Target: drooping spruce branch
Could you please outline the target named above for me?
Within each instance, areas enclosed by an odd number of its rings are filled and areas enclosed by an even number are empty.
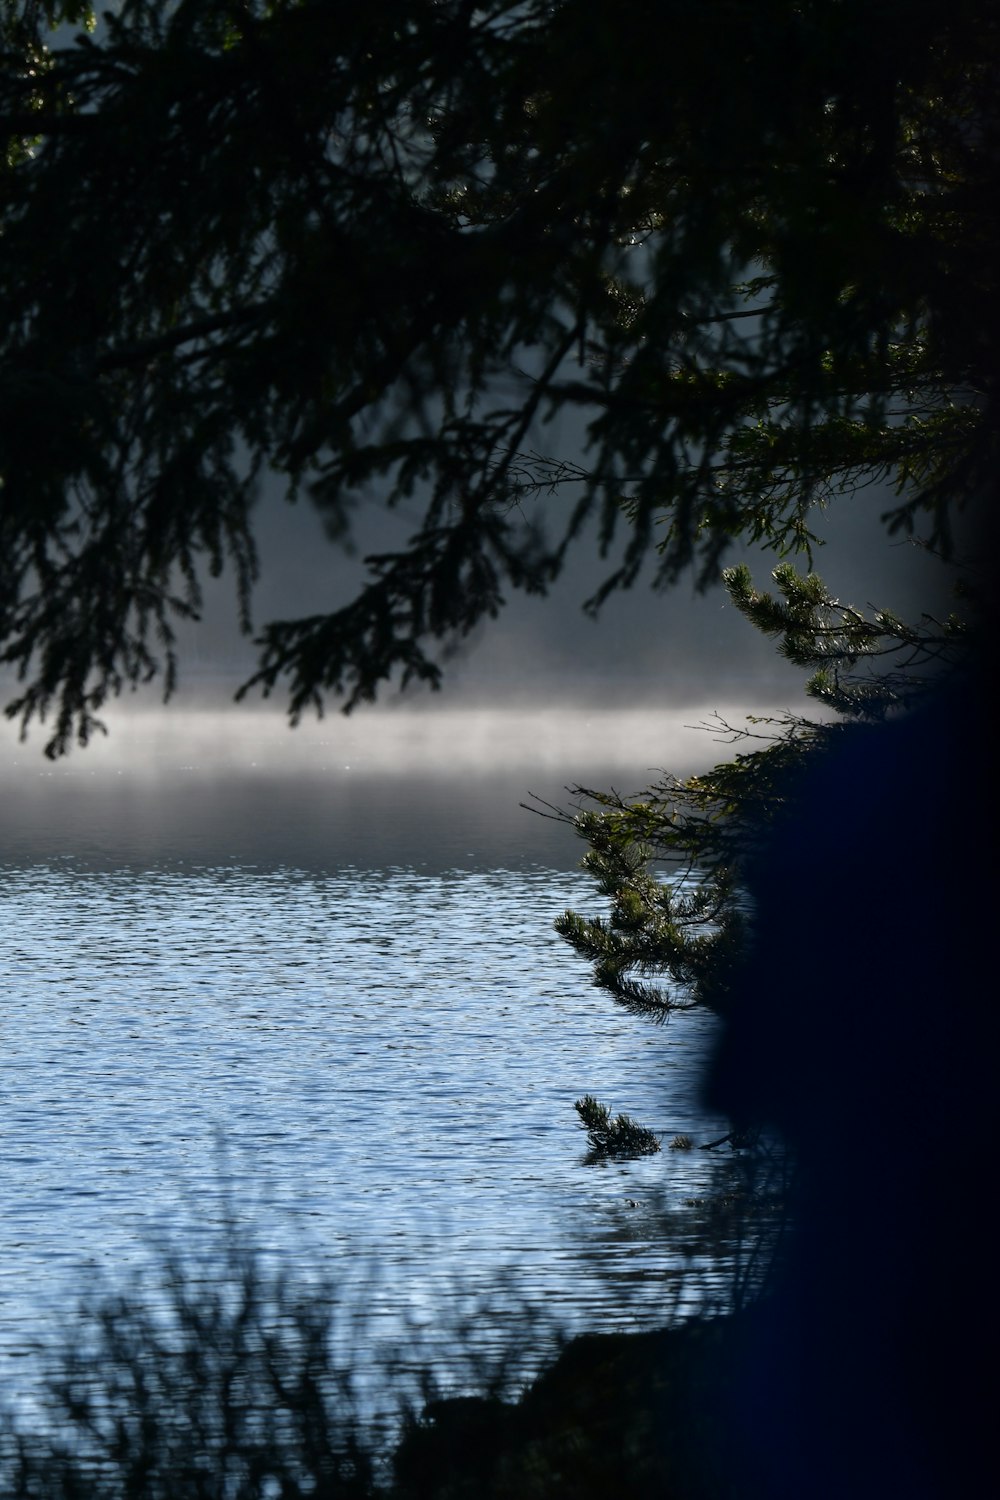
[[[47,45],[49,26],[89,22],[78,0],[0,7],[0,397],[0,657],[23,682],[12,716],[55,714],[54,755],[87,733],[101,701],[149,675],[177,674],[172,631],[223,554],[247,594],[256,475],[318,506],[333,538],[346,539],[359,503],[423,508],[404,557],[374,557],[357,598],[323,619],[263,622],[255,687],[289,689],[292,715],[339,694],[348,706],[410,676],[437,682],[448,647],[517,589],[545,590],[573,548],[595,533],[608,565],[591,607],[648,572],[663,585],[691,567],[701,587],[717,582],[734,540],[811,560],[819,507],[881,480],[892,488],[886,526],[922,530],[947,551],[956,513],[984,496],[998,467],[993,328],[996,324],[997,29],[982,4],[880,4],[877,28],[860,5],[774,0],[767,22],[726,0],[648,6],[637,27],[609,0],[501,0],[495,5],[397,0],[361,9],[313,0],[128,0],[93,35]],[[552,436],[560,415],[584,438],[567,453]],[[69,614],[38,601],[44,575]]]

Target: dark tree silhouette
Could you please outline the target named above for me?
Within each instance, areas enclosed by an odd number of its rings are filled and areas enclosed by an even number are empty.
[[[798,1163],[797,1230],[777,1293],[759,1309],[730,1371],[726,1400],[741,1459],[770,1498],[903,1495],[920,1500],[980,1492],[993,1469],[994,1421],[986,1369],[997,1339],[997,1302],[988,1259],[994,1219],[986,1184],[992,1176],[997,1022],[991,994],[993,885],[987,870],[997,836],[997,797],[982,727],[979,673],[967,670],[902,722],[853,727],[785,784],[785,806],[745,871],[755,908],[753,949],[735,979],[739,1002],[730,1007],[710,1082],[714,1105],[780,1128]]]
[[[888,522],[908,528],[923,514],[931,539],[947,547],[952,513],[982,490],[995,463],[995,215],[997,17],[978,1],[771,0],[752,6],[667,0],[625,14],[609,0],[386,0],[356,8],[302,0],[126,0],[96,34],[44,48],[46,23],[82,20],[77,2],[3,6],[0,123],[7,144],[0,207],[0,385],[0,655],[24,681],[8,711],[25,722],[54,708],[53,755],[89,733],[107,696],[163,670],[168,693],[176,677],[175,620],[198,611],[202,570],[234,563],[246,625],[255,564],[251,498],[265,469],[320,507],[335,538],[348,534],[354,506],[418,497],[424,518],[406,548],[370,560],[368,581],[347,606],[263,629],[257,687],[288,686],[292,716],[338,692],[350,707],[390,680],[440,681],[440,647],[500,607],[507,588],[544,590],[589,514],[610,557],[606,590],[631,584],[650,551],[661,583],[689,565],[711,582],[734,536],[763,540],[780,554],[809,547],[814,506],[882,476],[903,487]],[[585,456],[544,450],[545,420],[562,410],[579,413],[590,443]]]

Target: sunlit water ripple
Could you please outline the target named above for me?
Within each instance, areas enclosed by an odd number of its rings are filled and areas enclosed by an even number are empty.
[[[147,1260],[160,1239],[208,1264],[232,1222],[282,1270],[353,1278],[390,1334],[410,1318],[443,1328],[454,1314],[458,1284],[486,1294],[506,1275],[509,1291],[570,1329],[650,1326],[722,1286],[728,1263],[706,1249],[688,1200],[709,1192],[716,1155],[696,1150],[591,1166],[572,1102],[588,1091],[670,1139],[683,1131],[704,1142],[720,1125],[698,1108],[699,1068],[712,1032],[706,1016],[680,1015],[660,1029],[625,1014],[591,984],[589,971],[552,932],[552,919],[568,906],[595,911],[594,885],[572,868],[462,866],[295,867],[272,856],[254,863],[206,861],[192,832],[181,853],[160,859],[57,856],[51,850],[69,842],[63,804],[50,802],[50,826],[31,814],[40,853],[0,866],[5,1055],[0,1077],[0,1176],[5,1211],[0,1270],[0,1354],[9,1370],[36,1338],[58,1331],[97,1270],[112,1286]],[[229,829],[210,844],[234,847]]]

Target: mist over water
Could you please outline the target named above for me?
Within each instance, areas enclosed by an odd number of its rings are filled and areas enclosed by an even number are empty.
[[[294,774],[305,768],[333,772],[351,769],[392,775],[461,774],[493,775],[508,768],[533,767],[571,777],[574,765],[649,766],[671,764],[681,771],[710,763],[720,752],[697,726],[716,712],[738,724],[748,712],[761,712],[760,700],[722,703],[707,699],[667,710],[644,707],[603,711],[591,705],[571,706],[508,705],[500,708],[436,706],[363,709],[350,716],[332,714],[319,721],[309,718],[293,729],[280,710],[238,705],[142,707],[115,704],[105,716],[110,734],[94,736],[87,748],[52,764],[40,758],[46,727],[33,725],[27,742],[18,745],[14,728],[7,726],[0,763],[4,769],[34,765],[40,775],[71,777],[125,771],[149,777],[183,768],[209,774],[258,769],[274,774]]]
[[[519,807],[531,794],[562,808],[572,803],[566,788],[575,784],[638,793],[664,772],[691,773],[726,757],[718,732],[689,727],[709,719],[716,704],[663,712],[640,710],[601,713],[592,709],[399,709],[305,722],[292,731],[280,712],[240,708],[115,708],[107,716],[110,734],[54,763],[43,758],[37,725],[24,745],[9,726],[0,749],[0,849],[6,861],[33,862],[68,856],[97,867],[148,866],[174,859],[215,866],[238,864],[314,869],[410,867],[414,869],[576,867],[585,850],[569,829]],[[741,724],[747,709],[737,703],[720,710],[731,724]]]

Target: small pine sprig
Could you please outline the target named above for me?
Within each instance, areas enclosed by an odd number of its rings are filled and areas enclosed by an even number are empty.
[[[595,1097],[587,1095],[575,1102],[574,1108],[586,1128],[592,1157],[632,1156],[653,1154],[661,1150],[658,1136],[628,1115],[620,1114],[612,1118],[609,1107],[600,1103]]]

